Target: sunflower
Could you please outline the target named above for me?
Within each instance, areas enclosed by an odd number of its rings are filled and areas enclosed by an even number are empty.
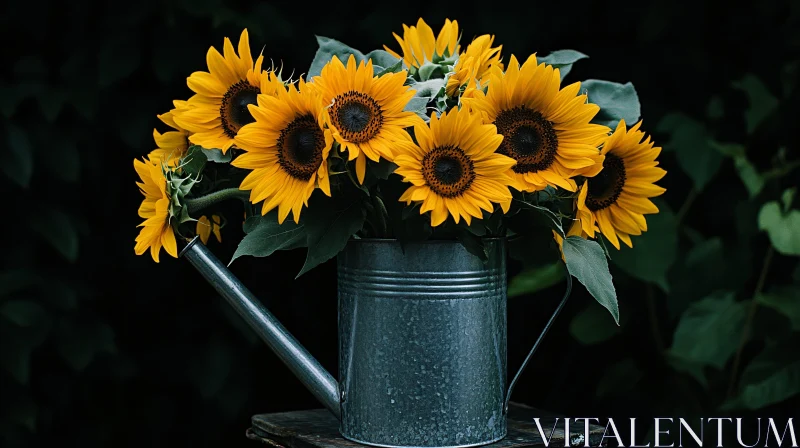
[[[419,144],[405,142],[400,144],[401,153],[393,161],[399,166],[394,172],[404,177],[404,181],[412,184],[399,199],[408,203],[422,201],[420,213],[431,211],[431,225],[437,226],[443,223],[450,214],[457,224],[462,217],[468,225],[473,217],[480,219],[483,215],[481,210],[492,212],[494,208],[492,202],[500,204],[504,212],[508,211],[512,197],[508,186],[511,181],[509,170],[515,163],[513,159],[495,152],[502,141],[502,136],[497,134],[495,126],[482,124],[480,116],[463,109],[455,108],[439,117],[433,114],[429,127],[423,123],[415,126],[414,132]]]
[[[188,107],[185,101],[176,100],[173,102],[175,109],[157,116],[160,120],[175,130],[161,134],[154,128],[153,135],[157,148],[151,152],[148,156],[151,162],[157,165],[166,164],[171,167],[177,166],[181,158],[186,154],[189,144],[188,138],[190,133],[175,123],[174,117],[178,110],[182,110]]]
[[[250,201],[254,204],[263,200],[262,215],[278,207],[278,219],[281,224],[291,211],[295,222],[299,222],[301,208],[306,205],[314,189],[318,186],[327,196],[331,195],[328,173],[328,156],[332,146],[333,138],[330,131],[323,128],[324,108],[320,93],[300,79],[298,88],[293,84],[277,91],[277,96],[258,95],[258,105],[248,107],[256,121],[242,128],[236,138],[236,145],[247,152],[233,160],[233,165],[240,168],[252,170],[241,183],[240,190],[250,190]]]
[[[218,148],[225,152],[234,144],[234,139],[238,132],[244,125],[253,122],[253,118],[248,109],[248,104],[255,104],[257,95],[262,94],[273,95],[283,83],[273,71],[262,71],[263,54],[254,63],[250,52],[248,32],[245,28],[240,37],[237,55],[229,38],[225,38],[224,47],[224,58],[213,46],[208,50],[207,57],[208,72],[194,72],[187,80],[188,87],[196,93],[188,100],[186,109],[179,109],[174,118],[177,124],[192,133],[188,140],[207,149]]]
[[[196,225],[196,234],[200,236],[201,241],[206,245],[212,232],[217,240],[217,241],[221,243],[221,219],[219,215],[212,215],[211,220],[205,215],[199,218]]]
[[[577,187],[573,177],[580,175],[592,176],[600,169],[603,157],[598,149],[610,130],[605,126],[589,123],[599,111],[598,105],[586,103],[586,95],[578,95],[581,83],[575,83],[561,89],[559,70],[544,64],[537,65],[536,56],[532,55],[521,67],[513,54],[506,72],[492,71],[487,94],[477,90],[474,98],[464,98],[465,104],[484,115],[486,121],[496,125],[499,133],[505,137],[498,151],[515,159],[518,164],[513,168],[514,188],[521,191],[535,191],[543,189],[547,186],[560,187],[573,192]]]
[[[142,255],[149,247],[151,255],[155,262],[159,262],[159,253],[162,246],[170,256],[177,257],[177,248],[176,239],[170,223],[170,199],[166,187],[166,179],[161,165],[155,164],[145,157],[142,161],[134,159],[134,167],[141,179],[137,184],[145,198],[139,207],[138,215],[146,220],[138,226],[142,228],[136,239],[135,254]]]
[[[576,205],[578,214],[584,232],[594,238],[595,222],[604,236],[619,250],[621,241],[632,248],[631,235],[639,235],[648,229],[644,215],[658,213],[658,208],[648,199],[663,194],[665,189],[654,184],[665,175],[666,171],[659,167],[656,159],[661,150],[639,129],[641,121],[627,131],[625,123],[622,119],[613,134],[604,143],[602,153],[605,157],[602,168],[598,175],[587,179],[580,189]]]
[[[402,38],[394,32],[393,35],[401,47],[402,56],[384,45],[384,49],[389,53],[399,59],[403,59],[406,66],[419,68],[427,61],[434,62],[457,54],[459,50],[458,39],[459,41],[458,22],[447,19],[438,36],[434,36],[433,30],[421,17],[415,26],[403,25],[404,32]]]
[[[493,68],[503,70],[501,54],[502,46],[492,47],[494,36],[488,35],[482,35],[473,40],[459,57],[452,74],[448,79],[446,86],[446,92],[448,96],[456,96],[462,86],[466,86],[464,93],[464,97],[471,97],[476,88],[484,87],[480,83],[485,84],[484,80]]]
[[[314,78],[313,85],[321,94],[323,102],[326,106],[324,118],[331,129],[334,138],[341,146],[342,150],[347,150],[349,160],[356,160],[356,171],[359,182],[363,183],[366,167],[366,158],[376,162],[382,157],[391,161],[396,142],[409,141],[410,137],[404,129],[420,122],[420,118],[414,112],[404,112],[405,107],[415,92],[404,85],[408,74],[404,71],[373,77],[373,65],[371,60],[356,65],[355,57],[351,55],[346,66],[335,56],[323,67],[320,75]]]

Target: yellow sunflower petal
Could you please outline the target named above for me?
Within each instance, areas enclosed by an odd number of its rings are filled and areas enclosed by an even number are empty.
[[[208,72],[195,72],[187,80],[187,85],[196,93],[186,104],[186,108],[176,108],[173,118],[175,123],[192,134],[189,138],[192,143],[208,148],[217,148],[225,152],[233,146],[235,137],[241,128],[254,120],[247,107],[241,107],[250,104],[256,104],[258,95],[274,95],[277,88],[283,85],[271,71],[261,71],[262,55],[254,64],[250,50],[248,33],[244,29],[238,41],[238,56],[230,39],[225,37],[222,54],[212,46],[207,53]]]
[[[264,214],[278,208],[278,222],[282,224],[291,212],[294,222],[299,221],[302,210],[315,188],[319,187],[326,195],[331,196],[327,158],[333,143],[330,132],[324,128],[323,116],[326,112],[320,93],[315,87],[302,81],[277,90],[274,97],[260,97],[257,105],[249,105],[255,121],[243,127],[236,136],[235,143],[246,152],[232,161],[235,167],[252,170],[239,185],[241,190],[250,190],[250,202],[255,203],[264,201],[261,209]]]
[[[657,166],[654,154],[658,153],[651,140],[639,129],[640,122],[628,131],[622,120],[612,135],[606,138],[602,151],[604,158],[601,170],[593,177],[588,178],[581,188],[576,204],[576,214],[581,219],[583,229],[591,236],[596,224],[605,237],[619,250],[621,241],[631,248],[633,243],[631,236],[639,235],[648,229],[644,214],[658,213],[658,208],[648,199],[661,194],[666,190],[652,183],[664,177],[665,171]]]
[[[395,172],[412,185],[399,199],[405,203],[421,202],[420,213],[431,212],[431,226],[439,226],[450,216],[457,224],[462,218],[469,224],[473,218],[482,218],[482,210],[493,211],[493,203],[499,204],[507,211],[512,197],[508,187],[513,182],[508,169],[515,163],[511,158],[491,152],[497,147],[500,138],[494,126],[482,124],[481,116],[465,108],[456,108],[439,116],[435,114],[431,119],[429,126],[416,126],[414,131],[421,146],[411,144],[399,146],[394,162],[399,166]]]

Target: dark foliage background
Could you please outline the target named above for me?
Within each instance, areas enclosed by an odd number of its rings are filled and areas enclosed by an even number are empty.
[[[313,398],[239,321],[186,262],[163,256],[161,265],[133,254],[139,198],[131,161],[154,148],[150,133],[173,100],[190,96],[184,80],[194,70],[205,70],[205,50],[248,27],[253,47],[299,74],[306,70],[316,50],[314,34],[332,37],[366,51],[394,42],[391,35],[422,16],[437,30],[446,16],[459,21],[466,42],[480,33],[495,33],[505,55],[573,48],[592,57],[577,64],[567,80],[594,78],[635,83],[642,103],[644,126],[665,149],[661,159],[668,172],[660,217],[652,219],[650,234],[634,241],[638,250],[620,253],[612,262],[622,317],[621,328],[579,287],[515,393],[515,400],[571,416],[627,417],[799,416],[800,358],[795,331],[800,329],[800,270],[796,255],[800,233],[798,201],[783,192],[798,184],[797,120],[800,2],[756,1],[745,3],[658,0],[651,2],[583,2],[489,3],[332,3],[320,8],[310,3],[206,0],[150,2],[5,2],[0,19],[4,45],[0,81],[3,212],[0,290],[0,443],[4,446],[253,446],[244,436],[251,414],[317,407]],[[305,254],[291,251],[265,259],[240,259],[232,269],[329,370],[337,368],[335,268],[330,262],[293,281]],[[515,284],[518,294],[510,303],[509,369],[516,370],[563,291],[563,282],[554,285],[537,270],[528,268]],[[234,218],[213,250],[223,259],[229,259],[242,232]],[[774,238],[759,230],[758,211],[773,200],[782,211],[762,222]],[[225,216],[240,216],[234,205]]]

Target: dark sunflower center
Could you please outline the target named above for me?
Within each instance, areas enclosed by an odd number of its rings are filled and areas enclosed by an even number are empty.
[[[457,159],[451,157],[443,156],[434,162],[434,173],[436,178],[440,180],[444,184],[449,185],[457,182],[461,179],[463,172],[461,162]]]
[[[538,112],[523,106],[519,106],[512,109],[504,110],[498,114],[494,123],[497,127],[497,132],[505,137],[497,152],[513,158],[518,162],[512,169],[518,173],[536,172],[549,168],[554,162],[558,146],[558,138],[551,122],[547,120]]]
[[[595,211],[606,208],[615,203],[619,197],[625,184],[626,178],[626,172],[623,160],[619,157],[613,154],[606,154],[602,169],[598,175],[587,180],[589,183],[586,205],[590,210]]]
[[[319,168],[322,162],[322,153],[325,146],[324,134],[314,119],[311,115],[304,115],[296,118],[281,131],[277,144],[279,151],[278,157],[280,165],[286,173],[295,178],[306,181],[310,179]]]
[[[363,92],[349,91],[335,97],[331,109],[331,116],[338,131],[346,140],[357,143],[365,142],[373,138],[380,130],[383,123],[383,116],[381,108],[377,101]]]
[[[256,104],[259,91],[257,87],[253,86],[247,81],[240,81],[230,87],[223,97],[220,108],[220,115],[223,129],[227,136],[231,138],[235,137],[240,128],[245,125],[255,121],[248,109],[248,104]]]
[[[476,176],[473,162],[460,148],[452,146],[444,146],[435,148],[426,154],[422,161],[422,173],[429,187],[438,195],[444,197],[458,197],[468,190]]]

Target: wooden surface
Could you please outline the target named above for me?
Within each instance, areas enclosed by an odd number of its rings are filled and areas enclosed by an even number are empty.
[[[318,409],[314,410],[256,415],[252,417],[252,426],[247,432],[247,437],[280,448],[315,448],[362,447],[365,446],[343,439],[338,433],[338,421],[328,410]],[[556,417],[552,414],[518,404],[512,404],[509,410],[508,433],[507,438],[486,447],[493,448],[513,448],[539,446],[544,445],[533,419],[539,417],[545,435],[549,434],[553,427]],[[584,446],[584,421],[578,423],[570,422],[571,446]],[[550,446],[564,446],[564,418],[560,419],[550,442]],[[590,424],[590,446],[598,446],[602,438],[604,427]]]

